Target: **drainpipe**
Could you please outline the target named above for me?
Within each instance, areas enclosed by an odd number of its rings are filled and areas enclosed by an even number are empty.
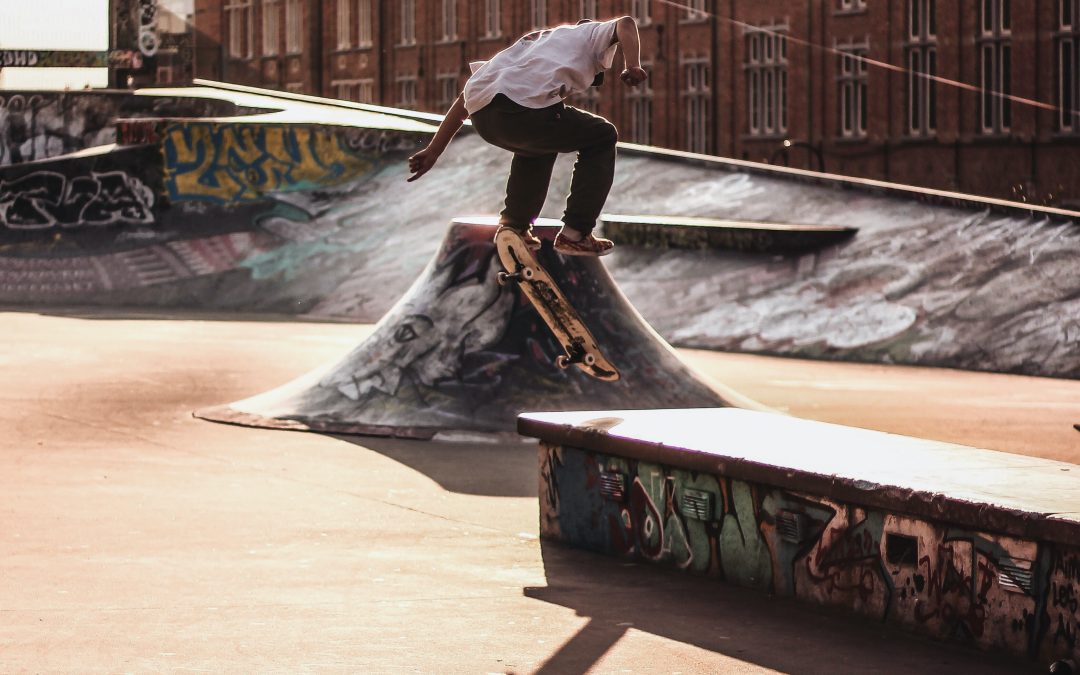
[[[313,75],[312,80],[313,87],[318,96],[326,96],[323,86],[325,72],[330,65],[328,53],[324,51],[324,4],[322,0],[317,0],[314,5],[314,15],[312,23],[314,24],[314,39],[312,49],[312,63],[310,67]]]
[[[806,18],[807,22],[807,45],[806,49],[807,67],[807,125],[806,136],[808,145],[812,146],[814,139],[814,108],[812,99],[814,90],[814,68],[812,43],[814,44],[813,9],[813,2],[807,2]],[[786,102],[790,103],[790,91]]]
[[[1031,151],[1030,164],[1030,181],[1034,188],[1038,188],[1037,153],[1037,146],[1040,135],[1040,124],[1043,114],[1040,109],[1033,109],[1034,121],[1030,146]],[[1043,81],[1041,77],[1041,42],[1039,38],[1041,17],[1041,0],[1035,0],[1035,36],[1034,40],[1035,56],[1035,75],[1034,80],[1036,89],[1033,98],[1040,99],[1038,87]]]
[[[729,14],[730,20],[728,24],[730,69],[729,85],[731,94],[729,100],[734,104],[738,101],[737,90],[736,39],[735,18],[736,14],[735,9],[736,0],[729,0]],[[731,146],[730,156],[735,158],[737,150],[737,125],[736,121],[737,115],[733,107],[730,114]]]
[[[386,82],[387,64],[390,51],[388,45],[389,22],[387,16],[386,3],[378,2],[372,2],[372,8],[377,11],[378,29],[379,33],[378,42],[378,54],[377,58],[378,68],[378,101],[380,105],[392,105],[393,102],[388,100]]]
[[[883,158],[884,180],[890,180],[890,156],[892,135],[894,126],[893,121],[893,82],[892,69],[885,72],[886,88],[886,127],[883,145]],[[887,0],[886,9],[886,62],[893,64],[893,0]]]
[[[711,109],[716,118],[716,122],[711,125],[714,132],[711,136],[711,154],[720,155],[720,141],[719,134],[721,126],[719,122],[719,68],[709,67],[712,81],[710,85],[711,91]],[[718,38],[718,22],[717,17],[710,15],[710,60],[713,65],[717,62],[719,49]]]

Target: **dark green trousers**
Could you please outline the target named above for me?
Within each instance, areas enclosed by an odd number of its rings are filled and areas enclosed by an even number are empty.
[[[489,104],[471,116],[474,129],[486,142],[514,153],[510,174],[507,182],[505,205],[499,223],[525,231],[539,215],[546,198],[554,164],[558,153],[578,153],[563,219],[565,225],[584,234],[591,233],[607,199],[613,181],[617,138],[616,127],[603,118],[559,103],[543,109],[527,109],[500,94]]]

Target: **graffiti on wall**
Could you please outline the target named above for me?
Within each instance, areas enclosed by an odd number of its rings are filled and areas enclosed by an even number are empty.
[[[92,147],[114,143],[116,139],[115,122],[118,100],[112,97],[88,94],[18,93],[0,93],[0,166],[45,159]]]
[[[437,388],[450,382],[464,387],[470,379],[469,363],[494,346],[506,332],[511,316],[512,294],[503,292],[494,279],[499,267],[490,259],[476,266],[468,241],[457,247],[449,246],[442,251],[426,287],[430,292],[414,296],[380,323],[374,334],[347,358],[357,367],[337,371],[325,377],[319,386],[332,388],[354,401],[397,396],[400,388],[423,391],[426,397],[438,398]]]
[[[1049,620],[1049,624],[1047,628],[1048,638],[1056,646],[1075,652],[1077,648],[1077,639],[1080,628],[1080,551],[1054,551],[1050,561],[1048,590],[1049,598],[1046,609]]]
[[[107,52],[84,51],[24,50],[0,50],[0,68],[9,67],[44,67],[53,68],[57,67],[74,68],[103,68],[108,66],[111,60],[111,54]]]
[[[340,185],[363,177],[373,169],[375,157],[395,148],[384,132],[361,129],[333,129],[294,125],[189,123],[172,125],[164,132],[163,149],[165,158],[167,195],[174,201],[203,201],[221,204],[261,201],[273,193],[325,188]]]
[[[541,531],[544,536],[600,552],[639,558],[716,576],[746,586],[848,610],[935,636],[1047,659],[1076,658],[1080,613],[1080,549],[969,530],[733,479],[543,443],[541,469]]]
[[[123,225],[140,225],[153,223],[154,193],[141,180],[122,171],[91,172],[70,178],[61,173],[50,171],[38,171],[10,180],[0,179],[0,225],[13,229],[32,230],[60,227]]]

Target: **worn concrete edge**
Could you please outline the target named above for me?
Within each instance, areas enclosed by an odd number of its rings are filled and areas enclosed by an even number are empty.
[[[843,189],[856,189],[869,193],[883,193],[893,196],[967,208],[990,210],[1027,217],[1044,217],[1050,219],[1071,221],[1080,225],[1080,211],[1031,204],[970,194],[845,175],[779,166],[757,162],[621,142],[617,145],[620,151],[632,156],[636,155],[733,172],[745,172],[774,178],[792,180],[817,185]]]
[[[721,229],[760,231],[775,233],[809,234],[822,233],[858,233],[859,227],[840,225],[786,223],[749,220],[720,219],[697,217],[658,215],[639,215],[602,213],[599,220],[604,224],[613,223],[637,225],[650,225],[704,230]]]
[[[428,427],[403,427],[384,425],[357,424],[341,422],[288,418],[272,418],[261,415],[239,411],[227,405],[199,409],[192,412],[192,417],[212,422],[244,427],[291,431],[302,431],[329,434],[354,435],[422,440],[431,440],[442,430]]]
[[[814,473],[732,457],[723,457],[677,446],[653,443],[632,438],[611,436],[606,430],[543,422],[520,414],[517,426],[519,434],[557,445],[711,474],[768,485],[792,491],[817,495],[870,508],[1006,535],[1073,546],[1080,540],[1080,525],[1053,518],[1054,514],[1037,513],[950,498],[946,495],[893,485],[858,483],[831,475]]]
[[[442,122],[444,114],[422,112],[343,100],[297,93],[266,89],[200,78],[194,78],[193,85],[217,89],[245,93],[283,100],[300,102],[319,105],[324,105],[382,114],[437,124]],[[466,126],[471,126],[471,122],[466,119]]]

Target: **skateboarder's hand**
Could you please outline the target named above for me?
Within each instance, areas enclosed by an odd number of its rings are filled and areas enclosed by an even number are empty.
[[[636,86],[644,82],[648,77],[647,71],[640,67],[632,67],[622,71],[620,78],[627,86]]]
[[[412,182],[419,178],[430,170],[434,165],[440,155],[429,147],[415,154],[409,158],[409,170],[413,175],[406,182]]]

